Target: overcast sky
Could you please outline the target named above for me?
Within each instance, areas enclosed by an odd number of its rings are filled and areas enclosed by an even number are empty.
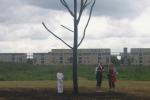
[[[48,52],[52,50],[50,49],[54,49],[69,48],[45,30],[41,23],[44,21],[49,28],[68,43],[73,46],[73,34],[60,26],[60,25],[64,25],[73,30],[73,18],[69,14],[66,9],[62,6],[59,0],[0,0],[0,52],[22,52],[27,53],[44,52]],[[97,0],[95,6],[93,10],[93,14],[88,28],[86,33],[86,37],[80,47],[81,48],[110,48],[114,52],[118,52],[122,51],[123,47],[134,48],[150,48],[150,6],[150,0]],[[83,32],[83,28],[88,17],[88,8],[83,15],[79,27],[79,42]],[[71,8],[72,6],[73,0],[66,0]]]

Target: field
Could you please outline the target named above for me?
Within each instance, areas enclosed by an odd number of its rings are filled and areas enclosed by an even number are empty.
[[[79,66],[78,68],[79,84],[79,88],[80,94],[77,96],[73,95],[72,90],[72,73],[71,66],[64,66],[60,65],[54,66],[55,65],[44,66],[40,66],[30,65],[24,64],[0,63],[0,100],[97,100],[101,99],[108,100],[128,100],[126,99],[133,100],[149,100],[150,98],[150,66],[131,66],[125,67],[121,66],[117,66],[117,86],[115,90],[111,92],[108,88],[108,84],[106,76],[107,74],[107,65],[105,68],[104,76],[102,86],[102,91],[104,92],[98,93],[95,92],[95,76],[94,74],[95,66]],[[64,87],[64,94],[60,95],[59,96],[56,92],[56,74],[59,70],[63,71],[63,72],[65,76]]]
[[[53,65],[32,65],[24,64],[0,63],[0,81],[29,81],[46,80],[56,80],[56,74],[59,70],[63,72],[65,76],[65,80],[72,80],[72,70],[71,66]],[[122,66],[117,66],[117,73],[118,71],[117,79],[120,80],[125,80],[130,81],[128,80],[137,81],[150,81],[150,66],[130,66],[126,67]],[[95,80],[95,76],[94,72],[95,70],[95,66],[79,66],[78,69],[78,76],[82,78],[84,78],[88,80]],[[105,66],[105,70],[103,76],[104,77],[103,80],[107,80],[106,75],[107,77],[107,70],[108,70],[107,66]]]

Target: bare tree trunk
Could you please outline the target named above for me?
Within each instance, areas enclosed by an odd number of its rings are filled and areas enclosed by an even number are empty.
[[[73,82],[74,94],[78,94],[78,85],[77,72],[77,52],[78,38],[78,30],[77,17],[77,0],[74,0],[74,40],[73,53]]]
[[[49,32],[58,39],[66,45],[71,49],[73,50],[73,63],[72,65],[73,69],[72,67],[73,71],[73,90],[74,94],[78,94],[79,90],[78,92],[78,85],[77,70],[77,56],[78,52],[77,54],[78,50],[77,52],[79,46],[80,46],[85,36],[85,33],[88,26],[89,22],[91,18],[92,11],[95,4],[95,1],[97,0],[81,0],[80,3],[79,15],[77,17],[77,11],[78,13],[77,8],[78,10],[77,4],[77,0],[74,0],[74,12],[71,10],[68,4],[65,0],[60,0],[61,4],[65,7],[66,7],[66,8],[70,14],[74,19],[74,31],[70,29],[63,25],[60,25],[63,27],[68,30],[72,32],[74,32],[74,42],[73,47],[71,46],[62,39],[49,29],[48,28],[45,24],[46,23],[42,22],[43,25],[48,32]],[[87,21],[86,25],[84,29],[83,35],[79,43],[78,42],[78,25],[79,23],[83,12],[88,5],[89,5],[92,4],[90,8],[90,12],[89,17]]]

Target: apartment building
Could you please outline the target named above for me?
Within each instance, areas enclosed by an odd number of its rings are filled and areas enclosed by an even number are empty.
[[[131,60],[131,64],[134,65],[150,65],[150,48],[131,48],[131,53],[130,54]]]
[[[33,55],[34,61],[35,59],[34,64],[61,64],[68,65],[72,64],[73,59],[73,55],[72,50],[68,49],[52,49],[52,51],[48,53],[34,53]],[[89,65],[98,64],[96,63],[101,62],[106,65],[106,64],[110,63],[111,59],[110,61],[111,52],[110,54],[110,49],[79,49],[78,52],[78,64],[83,65]]]
[[[42,64],[46,65],[51,64],[50,56],[51,58],[50,53],[33,53],[33,63],[36,64],[41,65]]]
[[[21,63],[26,63],[27,59],[27,54],[25,53],[0,53],[0,62],[8,62]]]
[[[124,66],[129,65],[130,65],[130,59],[131,61],[130,52],[129,53],[127,48],[123,48],[123,52],[122,52],[118,55],[121,56],[121,64],[126,65]]]

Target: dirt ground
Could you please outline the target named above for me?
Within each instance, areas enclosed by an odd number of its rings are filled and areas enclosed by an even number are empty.
[[[79,95],[74,95],[71,91],[67,90],[69,91],[64,91],[64,93],[62,94],[58,94],[57,95],[56,90],[50,89],[0,89],[0,100],[150,100],[150,97],[144,97],[131,94],[127,94],[119,92],[102,92],[96,93],[98,92],[84,93],[79,93]]]

